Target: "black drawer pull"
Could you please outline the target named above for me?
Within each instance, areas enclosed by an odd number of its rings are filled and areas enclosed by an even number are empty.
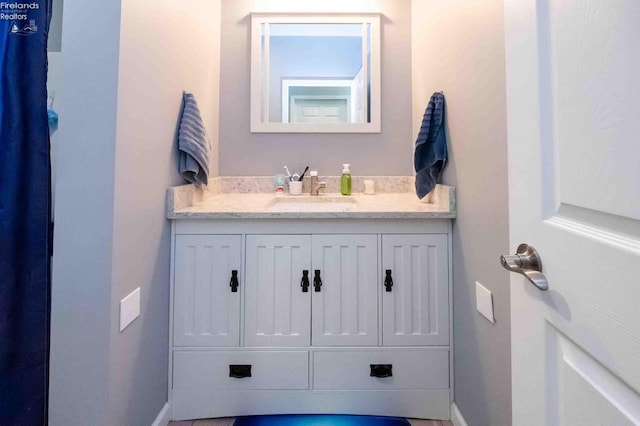
[[[229,377],[236,378],[243,378],[252,377],[251,370],[252,366],[250,365],[229,365]]]
[[[370,364],[370,376],[380,378],[393,377],[392,370],[392,364]]]
[[[230,282],[231,292],[235,293],[238,292],[239,281],[238,280],[238,271],[236,270],[231,270],[232,274]]]
[[[309,280],[309,271],[307,270],[302,270],[303,274],[301,282],[302,292],[306,293],[307,291],[308,293],[310,283]]]
[[[320,270],[314,270],[314,280],[313,278],[314,284],[313,282],[315,292],[320,292],[323,284],[320,276],[321,272]]]
[[[386,292],[391,292],[393,287],[392,270],[386,270],[386,275],[384,283],[385,288]]]

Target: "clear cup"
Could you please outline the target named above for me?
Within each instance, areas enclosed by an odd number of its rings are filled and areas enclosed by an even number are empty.
[[[284,175],[280,174],[276,174],[274,177],[274,188],[277,193],[281,193],[284,192],[285,183],[286,179]]]

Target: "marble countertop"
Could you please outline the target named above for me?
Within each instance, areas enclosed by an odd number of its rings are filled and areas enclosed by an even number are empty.
[[[191,185],[170,188],[167,195],[167,218],[172,219],[274,219],[293,218],[316,219],[407,219],[456,218],[455,195],[455,188],[439,184],[429,198],[429,202],[419,200],[413,192],[379,192],[374,195],[355,193],[350,196],[343,196],[338,193],[326,193],[313,198],[307,194],[292,196],[287,194],[277,195],[271,192],[221,192],[216,188],[198,189]]]

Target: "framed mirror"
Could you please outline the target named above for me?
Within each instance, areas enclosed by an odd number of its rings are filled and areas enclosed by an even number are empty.
[[[380,76],[380,14],[333,14],[329,15],[307,14],[252,14],[251,51],[251,132],[258,133],[379,133],[381,129]]]

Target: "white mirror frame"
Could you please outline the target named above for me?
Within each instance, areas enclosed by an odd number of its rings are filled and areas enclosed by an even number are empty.
[[[250,15],[252,20],[251,37],[251,69],[250,132],[255,133],[381,133],[381,74],[380,55],[381,51],[380,34],[380,14],[342,14],[254,13]],[[367,34],[363,34],[363,66],[366,70],[367,64],[370,64],[370,82],[365,81],[365,86],[370,83],[370,112],[371,122],[365,123],[342,123],[338,124],[316,123],[291,123],[275,122],[263,121],[262,117],[269,117],[269,98],[263,94],[268,92],[268,88],[262,90],[268,81],[269,63],[269,53],[268,32],[266,37],[264,61],[262,57],[261,30],[261,24],[283,24],[281,23],[302,24],[370,24],[369,38],[370,48],[370,57],[368,61],[366,48]],[[365,78],[368,72],[364,72]],[[262,72],[263,67],[267,70]]]

